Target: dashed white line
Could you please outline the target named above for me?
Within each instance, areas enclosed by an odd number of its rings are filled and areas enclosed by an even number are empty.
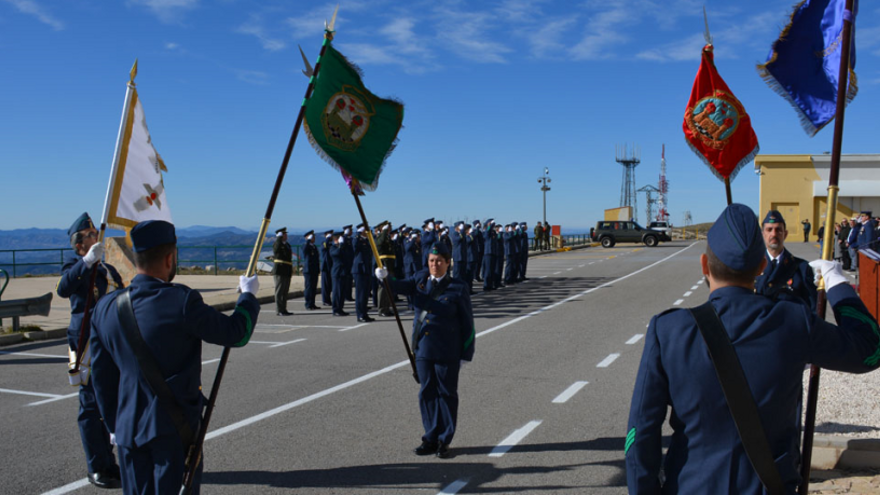
[[[489,457],[500,457],[510,450],[526,437],[533,430],[543,422],[540,419],[531,421],[521,428],[515,431],[495,447],[489,455]]]
[[[249,343],[252,344],[260,344],[273,345],[279,343],[276,341],[262,341],[250,340]]]
[[[683,299],[679,299],[673,303],[673,306],[677,306],[683,303],[684,301]]]
[[[565,271],[572,271],[573,269],[574,268],[569,268]]]
[[[275,344],[270,346],[270,348],[274,348],[288,345],[297,343],[302,342],[306,340],[308,340],[304,338],[300,338],[302,339],[297,339],[292,341],[286,342],[277,343]]]
[[[70,394],[59,396],[52,398],[26,404],[28,406],[36,406],[58,401],[79,396],[79,392],[75,392]]]
[[[360,324],[355,326],[342,328],[343,329],[338,330],[339,332],[343,332],[351,330],[362,327],[368,325],[368,323],[362,323]]]
[[[690,297],[688,296],[692,295],[692,292],[691,291],[688,291],[683,294],[683,297]]]
[[[552,401],[552,403],[564,403],[567,401],[585,386],[589,383],[586,381],[577,381],[555,398]]]
[[[697,285],[695,285],[689,290],[693,291],[698,289],[700,287]]]
[[[207,360],[202,362],[201,364],[203,365],[210,364],[215,362],[219,362],[221,358],[214,358],[216,359]]]
[[[577,266],[579,267],[577,268],[582,268],[586,265],[583,264],[581,264]]]
[[[438,491],[438,495],[455,495],[463,488],[467,485],[468,481],[467,479],[459,479],[449,485],[439,492]]]
[[[59,495],[71,492],[78,489],[89,485],[88,477],[80,480],[44,493],[41,495]]]
[[[539,277],[539,279],[543,279],[547,277],[546,275],[544,276]]]
[[[555,272],[551,275],[556,275],[561,274],[561,271],[557,272]]]
[[[612,353],[604,359],[604,360],[597,364],[596,368],[606,368],[616,360],[620,355],[619,353]]]
[[[625,344],[630,345],[637,343],[643,336],[643,334],[636,334],[625,343]]]

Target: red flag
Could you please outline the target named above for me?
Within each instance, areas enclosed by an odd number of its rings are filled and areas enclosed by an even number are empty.
[[[694,82],[684,118],[683,128],[686,139],[696,154],[701,157],[720,180],[733,179],[742,167],[753,160],[759,151],[758,141],[751,125],[750,119],[743,106],[736,98],[716,70],[713,59],[713,48],[710,43],[703,48],[701,64]]]

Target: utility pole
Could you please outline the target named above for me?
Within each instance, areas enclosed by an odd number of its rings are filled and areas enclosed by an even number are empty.
[[[546,193],[552,189],[546,184],[551,183],[551,179],[549,176],[549,167],[544,168],[543,176],[538,178],[538,182],[542,184],[541,190],[543,193],[543,222],[545,226],[547,224],[546,213]]]

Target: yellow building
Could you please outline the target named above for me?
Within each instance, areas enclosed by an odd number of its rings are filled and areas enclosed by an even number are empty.
[[[779,210],[785,219],[790,235],[800,239],[803,234],[802,220],[809,220],[812,226],[810,237],[814,241],[816,231],[825,221],[827,202],[827,190],[830,172],[831,154],[817,155],[758,155],[755,159],[755,173],[760,176],[759,209],[758,215],[760,219],[771,209]],[[839,189],[836,221],[851,218],[863,210],[871,210],[876,215],[880,214],[880,154],[852,154],[842,155],[838,181]]]

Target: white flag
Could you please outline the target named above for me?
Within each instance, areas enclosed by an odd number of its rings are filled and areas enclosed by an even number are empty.
[[[128,111],[116,173],[112,179],[113,189],[111,193],[107,224],[114,228],[129,229],[139,222],[147,220],[164,220],[173,223],[168,203],[162,173],[168,171],[163,161],[152,145],[142,106],[136,91],[134,89]]]

